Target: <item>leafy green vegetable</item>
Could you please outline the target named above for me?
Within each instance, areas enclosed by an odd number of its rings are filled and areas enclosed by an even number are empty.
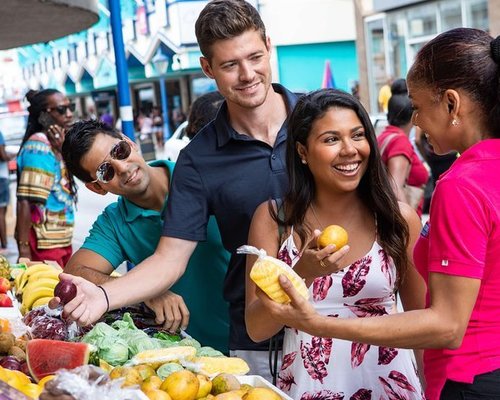
[[[198,349],[196,355],[198,357],[224,357],[225,355],[221,352],[213,348],[208,346],[205,346]]]
[[[201,344],[196,339],[189,337],[190,338],[185,338],[179,341],[178,346],[191,346],[196,348],[197,350],[201,348]]]
[[[159,339],[163,341],[177,344],[181,339],[180,335],[174,334],[169,333],[164,331],[156,332],[153,336],[154,338]]]

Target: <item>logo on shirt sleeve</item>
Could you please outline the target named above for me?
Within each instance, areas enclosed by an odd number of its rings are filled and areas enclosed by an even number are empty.
[[[430,224],[428,220],[423,227],[420,234],[421,237],[428,238],[430,228]]]

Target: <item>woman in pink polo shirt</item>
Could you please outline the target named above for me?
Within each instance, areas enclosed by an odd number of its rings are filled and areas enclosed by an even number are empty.
[[[432,200],[429,223],[425,225],[414,251],[415,264],[428,283],[428,308],[380,317],[344,319],[321,316],[293,290],[289,281],[282,277],[282,285],[292,299],[292,303],[284,305],[273,302],[260,292],[261,299],[277,321],[316,336],[332,337],[382,346],[426,349],[424,359],[427,386],[426,395],[429,400],[486,399],[500,399],[500,180],[497,175],[500,167],[500,36],[494,39],[483,31],[467,28],[457,28],[441,34],[426,44],[419,52],[407,76],[409,92],[414,108],[413,122],[425,132],[436,153],[443,154],[456,150],[462,154],[439,180]]]

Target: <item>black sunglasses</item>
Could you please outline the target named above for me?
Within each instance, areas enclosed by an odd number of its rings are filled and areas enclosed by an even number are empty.
[[[47,112],[51,112],[49,111],[54,110],[56,111],[61,115],[66,115],[68,109],[72,112],[76,111],[75,110],[75,104],[72,103],[68,105],[62,105],[47,109]]]
[[[89,183],[97,183],[95,182],[108,183],[113,179],[115,175],[115,171],[113,167],[109,161],[103,161],[98,167],[96,171],[96,179]],[[110,151],[109,155],[111,159],[118,160],[125,160],[130,156],[131,152],[131,147],[129,142],[125,140],[121,140],[115,144]]]

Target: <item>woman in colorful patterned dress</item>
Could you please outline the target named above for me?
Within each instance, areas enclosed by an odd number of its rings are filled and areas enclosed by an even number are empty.
[[[291,186],[278,211],[275,202],[263,203],[254,214],[249,236],[249,243],[290,264],[306,281],[315,310],[322,315],[334,318],[362,318],[368,316],[396,313],[396,290],[400,295],[404,308],[410,310],[424,307],[425,284],[412,265],[411,256],[414,243],[421,227],[419,218],[412,208],[396,200],[379,154],[374,130],[362,105],[352,95],[333,89],[317,91],[302,97],[291,116],[287,148],[287,165]],[[410,350],[372,346],[356,342],[314,336],[285,326],[283,359],[278,385],[294,399],[352,399],[400,399],[411,400],[424,398]],[[282,329],[284,325],[273,319],[256,294],[256,286],[247,278],[246,324],[250,337],[257,342],[269,338]],[[323,249],[316,248],[316,238],[321,230],[332,224],[342,225],[350,235],[349,245],[339,249],[329,246]],[[247,256],[248,273],[256,257]]]
[[[18,173],[16,238],[20,257],[26,257],[35,260],[52,260],[64,266],[72,254],[72,243],[76,189],[72,176],[67,171],[61,155],[61,147],[66,129],[72,123],[74,107],[65,95],[55,89],[47,89],[40,91],[30,91],[26,96],[30,103],[27,129],[22,141],[17,160]]]

